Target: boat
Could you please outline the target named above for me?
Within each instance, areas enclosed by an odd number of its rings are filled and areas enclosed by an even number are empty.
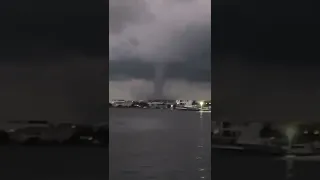
[[[9,121],[5,123],[2,123],[2,130],[0,135],[4,134],[8,136],[10,142],[14,144],[18,144],[47,145],[51,144],[54,145],[58,144],[69,145],[67,144],[73,145],[77,144],[78,145],[83,144],[90,145],[96,144],[100,145],[105,146],[109,144],[109,123],[105,123],[94,125],[88,124],[84,124],[68,122],[59,122],[51,123],[47,121],[37,120],[23,120],[19,121]]]
[[[271,125],[270,123],[240,123],[218,122],[212,122],[212,150],[220,152],[229,152],[241,154],[261,155],[282,156],[286,154],[303,155],[311,155],[320,154],[320,145],[319,141],[315,141],[314,134],[317,134],[315,130],[311,139],[307,132],[308,132],[305,128],[305,126],[299,125],[295,125],[297,131],[294,140],[290,141],[286,131],[292,127],[285,124],[275,124]],[[299,128],[301,130],[298,132]]]
[[[186,107],[184,106],[180,107],[178,106],[174,109],[178,110],[187,111],[200,111],[200,109],[199,108],[191,107]]]

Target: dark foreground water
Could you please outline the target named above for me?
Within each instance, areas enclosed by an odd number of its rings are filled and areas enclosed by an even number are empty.
[[[209,113],[162,110],[126,109],[110,109],[110,116],[110,180],[127,180],[131,179],[140,180],[184,180],[211,179],[210,156],[211,150],[210,146],[211,118]]]
[[[60,146],[20,146],[8,145],[6,146],[0,146],[0,179],[7,180],[74,180],[109,180],[109,149],[100,147]],[[99,122],[91,122],[95,124]]]
[[[291,158],[280,157],[278,158],[255,156],[241,155],[233,153],[222,153],[212,149],[211,159],[212,163],[212,177],[217,180],[245,179],[256,180],[256,179],[263,180],[283,180],[287,179],[294,180],[303,180],[320,179],[320,156],[299,157]]]
[[[107,148],[76,147],[11,147],[0,147],[0,179],[13,180],[24,180],[28,179],[37,180],[107,180],[109,175],[109,154]]]
[[[36,180],[133,180],[183,180],[210,179],[210,155],[211,151],[210,144],[211,121],[210,114],[206,113],[175,111],[149,110],[138,109],[110,109],[110,148],[84,147],[24,147],[0,146],[0,179],[11,180],[31,179]]]

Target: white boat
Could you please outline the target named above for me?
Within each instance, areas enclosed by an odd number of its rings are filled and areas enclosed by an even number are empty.
[[[10,141],[20,144],[31,143],[40,143],[52,142],[63,143],[84,142],[88,142],[99,141],[100,144],[104,143],[108,143],[108,135],[109,133],[108,128],[108,124],[99,124],[95,126],[93,125],[69,123],[68,122],[54,123],[50,123],[46,121],[34,121],[10,121],[2,124],[2,129],[8,134]]]
[[[200,111],[200,109],[196,107],[190,107],[182,106],[178,106],[174,109],[178,110],[191,111]]]
[[[255,150],[272,152],[287,153],[298,155],[307,155],[319,153],[317,143],[311,141],[302,143],[301,142],[297,142],[290,144],[287,137],[286,137],[285,133],[281,134],[284,136],[274,137],[262,138],[260,133],[264,127],[263,123],[235,123],[223,124],[226,122],[212,122],[212,148],[215,149],[243,150]],[[278,131],[284,132],[287,127],[282,125],[274,126],[274,128]]]

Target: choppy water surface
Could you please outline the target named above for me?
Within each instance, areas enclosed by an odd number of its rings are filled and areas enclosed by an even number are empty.
[[[110,109],[110,179],[115,180],[140,179],[138,180],[160,179],[172,180],[183,179],[187,180],[206,179],[211,179],[210,155],[211,151],[210,145],[211,117],[210,113],[189,112],[183,111],[157,110],[133,109]]]

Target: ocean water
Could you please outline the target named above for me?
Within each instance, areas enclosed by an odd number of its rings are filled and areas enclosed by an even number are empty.
[[[125,180],[129,179],[152,180],[173,180],[182,179],[186,180],[207,179],[211,179],[210,165],[211,143],[210,133],[211,131],[211,113],[204,113],[185,111],[155,110],[137,109],[110,109],[110,152],[109,171],[111,180]]]
[[[105,180],[109,179],[109,154],[107,148],[77,147],[24,147],[2,146],[0,149],[0,159],[1,157],[0,166],[1,166],[0,173],[0,179],[21,180],[31,179],[34,180]]]
[[[210,139],[211,125],[211,115],[207,113],[163,110],[129,109],[110,109],[110,115],[109,119],[110,127],[110,143],[109,148],[81,147],[32,147],[0,146],[0,179],[62,180],[126,180],[130,179],[145,180],[173,180],[182,179],[186,180],[205,179],[211,179],[210,165],[211,143]]]
[[[301,157],[291,158],[280,157],[278,158],[265,157],[253,156],[241,156],[238,154],[222,154],[214,150],[213,150],[211,155],[212,159],[212,177],[217,180],[232,179],[248,179],[271,180],[269,179],[278,180],[297,180],[316,179],[320,179],[320,156]]]

